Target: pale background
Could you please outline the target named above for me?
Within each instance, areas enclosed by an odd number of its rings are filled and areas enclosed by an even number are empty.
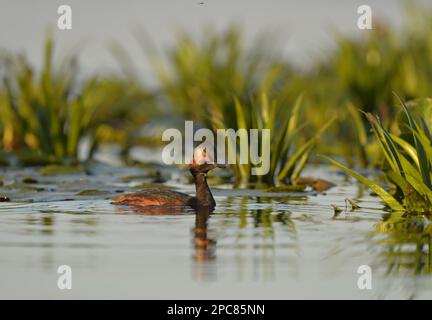
[[[348,1],[344,0],[322,1],[313,0],[294,1],[272,0],[131,0],[124,1],[112,0],[94,0],[90,1],[74,0],[61,1],[51,0],[32,1],[28,0],[0,0],[0,47],[15,51],[25,51],[36,66],[40,66],[42,59],[42,46],[45,30],[51,28],[54,32],[60,54],[78,45],[82,46],[80,57],[82,70],[89,73],[98,70],[118,70],[118,65],[108,49],[111,44],[116,41],[123,45],[130,53],[133,61],[144,77],[148,78],[150,69],[143,53],[134,37],[134,32],[140,29],[146,30],[158,48],[163,50],[173,45],[172,41],[178,28],[199,35],[206,24],[222,29],[234,22],[243,28],[248,40],[253,38],[263,31],[273,31],[277,36],[279,49],[294,63],[304,66],[332,45],[332,29],[355,35],[365,32],[356,28],[358,5],[367,4],[372,7],[374,17],[381,17],[396,26],[401,26],[402,22],[403,1],[391,0],[358,0]],[[73,29],[64,31],[57,30],[57,7],[63,4],[71,5],[72,9]],[[431,0],[421,0],[417,3],[432,5]]]

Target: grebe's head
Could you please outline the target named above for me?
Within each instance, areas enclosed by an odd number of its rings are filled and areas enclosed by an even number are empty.
[[[189,168],[192,174],[201,173],[206,173],[211,170],[217,168],[224,168],[226,166],[215,163],[213,155],[215,155],[213,151],[203,147],[199,146],[194,149],[192,162]]]

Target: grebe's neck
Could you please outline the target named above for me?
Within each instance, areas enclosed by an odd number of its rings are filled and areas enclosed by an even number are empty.
[[[211,208],[213,209],[216,205],[216,204],[209,187],[207,183],[206,174],[204,173],[195,173],[194,176],[195,184],[196,188],[196,192],[197,206]]]

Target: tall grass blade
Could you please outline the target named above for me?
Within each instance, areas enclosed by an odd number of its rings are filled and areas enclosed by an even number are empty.
[[[383,201],[388,207],[394,211],[404,211],[405,209],[402,204],[401,204],[390,194],[377,184],[365,177],[348,168],[340,163],[326,156],[320,156],[322,157],[334,165],[338,167],[365,185],[377,194]]]

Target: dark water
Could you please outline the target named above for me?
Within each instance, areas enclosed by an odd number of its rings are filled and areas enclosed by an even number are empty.
[[[261,190],[233,190],[231,184],[214,185],[213,189],[218,206],[211,215],[186,210],[172,214],[157,212],[138,212],[129,208],[112,206],[110,198],[120,191],[131,190],[139,184],[151,182],[153,178],[144,176],[154,169],[122,168],[97,165],[87,174],[39,177],[35,169],[1,169],[0,174],[5,182],[0,193],[8,195],[12,201],[0,203],[0,298],[238,298],[432,298],[432,288],[430,244],[431,226],[422,218],[403,219],[394,224],[383,224],[383,219],[388,218],[380,202],[366,190],[327,167],[314,167],[307,170],[306,175],[324,178],[335,182],[337,186],[320,195],[311,191],[304,193],[269,194]],[[193,185],[187,183],[187,173],[179,171],[164,172],[163,176],[174,177],[164,185],[193,194]],[[360,265],[369,265],[372,269],[372,290],[360,290],[357,285],[359,275],[356,271]],[[72,269],[72,290],[60,290],[57,286],[59,265],[69,265]],[[345,198],[356,199],[361,208],[353,212],[345,204]],[[38,184],[21,184],[22,176],[31,175],[37,179]],[[331,203],[344,210],[335,218]],[[82,190],[88,190],[85,195],[76,195]]]

